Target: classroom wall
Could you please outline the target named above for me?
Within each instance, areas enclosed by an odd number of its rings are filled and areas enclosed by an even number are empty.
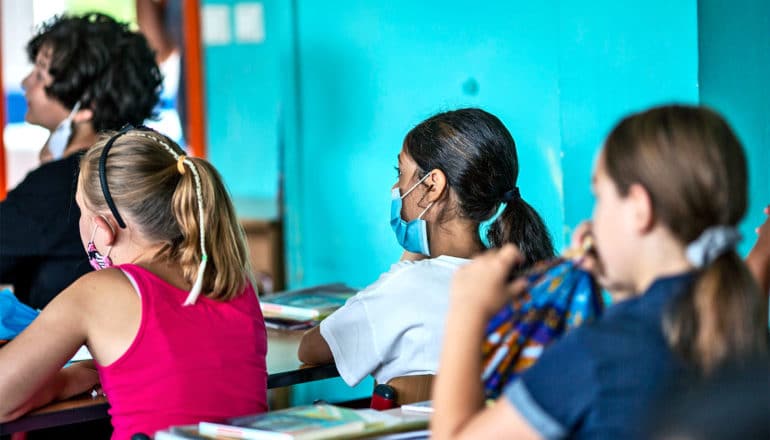
[[[770,174],[768,170],[770,159],[770,58],[770,3],[765,0],[737,0],[729,3],[718,0],[700,0],[698,13],[700,61],[699,65],[700,93],[702,102],[722,112],[730,122],[745,146],[749,162],[749,192],[750,204],[747,216],[741,228],[744,239],[740,247],[742,252],[747,253],[757,236],[753,229],[764,221],[763,208],[770,203]]]
[[[563,224],[564,238],[568,239],[573,228],[592,215],[593,199],[589,186],[594,160],[604,139],[620,118],[653,105],[680,102],[694,104],[698,102],[698,37],[696,0],[625,2],[608,0],[594,1],[589,8],[584,1],[562,0],[559,4],[559,52],[560,130],[564,154],[561,163],[563,174],[565,219]]]
[[[586,9],[585,2],[483,2],[470,7],[462,1],[418,2],[399,0],[384,2],[336,1],[333,8],[326,3],[299,0],[295,4],[294,65],[296,98],[294,138],[287,142],[285,163],[288,276],[290,286],[302,286],[340,280],[359,287],[371,283],[397,259],[401,251],[389,226],[390,188],[396,178],[392,170],[405,133],[413,126],[435,112],[466,106],[480,106],[498,115],[517,140],[521,172],[519,182],[522,196],[542,214],[558,248],[562,248],[571,226],[590,215],[592,200],[588,187],[594,155],[607,131],[620,115],[657,103],[673,101],[697,102],[697,17],[695,0],[672,4],[659,0],[635,8],[603,0]],[[308,384],[295,390],[295,404],[323,396],[331,400],[370,394],[370,382],[350,393],[326,384]]]
[[[573,226],[590,215],[592,200],[588,186],[594,155],[606,133],[620,116],[653,104],[674,101],[698,102],[697,8],[695,0],[674,2],[659,1],[633,6],[602,0],[587,8],[583,2],[566,0],[558,2],[486,2],[468,8],[466,2],[379,2],[337,1],[334,8],[317,1],[298,1],[296,14],[300,139],[286,147],[298,154],[286,166],[288,220],[289,285],[309,285],[340,279],[361,287],[371,282],[396,259],[400,251],[388,224],[390,188],[395,179],[391,170],[405,133],[414,125],[435,112],[462,106],[481,106],[498,115],[517,139],[521,169],[519,185],[523,195],[544,217],[559,249]]]
[[[284,83],[283,70],[289,45],[291,11],[285,0],[267,0],[256,2],[229,0],[203,0],[201,11],[204,40],[203,49],[207,148],[208,157],[224,176],[225,182],[235,197],[243,198],[276,200],[278,194],[281,106]],[[239,21],[239,12],[243,8],[257,7],[263,11],[262,19],[246,14],[247,22]],[[261,27],[263,38],[257,38]]]
[[[675,102],[710,104],[726,114],[746,143],[751,163],[751,215],[743,229],[753,242],[750,226],[761,221],[761,206],[770,200],[770,192],[764,167],[768,162],[768,88],[761,82],[770,72],[767,34],[769,5],[761,0],[742,0],[727,10],[719,0],[695,0],[632,2],[566,0],[542,2],[483,2],[472,6],[460,1],[425,2],[337,0],[332,4],[311,0],[266,0],[264,4],[266,39],[259,44],[216,44],[205,46],[210,155],[235,194],[284,200],[288,283],[292,288],[339,280],[360,288],[372,282],[396,260],[401,252],[389,227],[390,188],[396,178],[393,168],[403,137],[410,128],[435,112],[466,106],[480,106],[498,115],[511,131],[518,144],[521,173],[519,183],[523,196],[544,216],[558,248],[562,248],[574,226],[591,215],[593,200],[589,190],[591,168],[602,140],[621,116],[654,105]],[[322,396],[333,399],[344,394],[310,385],[297,402]],[[233,0],[204,0],[207,5],[236,7]],[[372,390],[369,381],[356,392],[362,396]],[[278,182],[282,176],[284,194],[279,194]]]

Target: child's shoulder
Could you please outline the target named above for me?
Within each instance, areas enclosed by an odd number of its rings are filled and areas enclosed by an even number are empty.
[[[135,295],[133,286],[127,276],[119,268],[109,268],[91,272],[84,275],[78,279],[69,287],[64,291],[76,296],[98,300],[102,299],[107,301],[122,293],[131,293]]]
[[[443,272],[445,271],[452,272],[461,266],[469,262],[471,260],[452,256],[443,255],[435,257],[418,260],[408,260],[400,261],[392,265],[390,269],[386,274],[408,274],[414,272]]]
[[[435,287],[443,291],[447,288],[455,270],[468,260],[453,257],[442,256],[438,257],[414,261],[400,261],[392,265],[389,271],[384,273],[373,283],[356,295],[360,299],[371,295],[386,294],[392,295],[401,292],[415,292],[415,289],[428,289]]]

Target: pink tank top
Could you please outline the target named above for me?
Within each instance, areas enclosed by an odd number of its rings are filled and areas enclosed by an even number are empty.
[[[119,359],[107,366],[97,366],[103,389],[110,403],[114,440],[128,440],[133,434],[141,432],[151,436],[157,431],[173,425],[189,424],[267,411],[266,395],[267,379],[266,361],[267,339],[264,321],[256,294],[250,285],[236,298],[228,302],[215,301],[201,295],[194,306],[181,306],[188,293],[169,284],[145,269],[134,265],[120,265],[120,269],[134,281],[142,300],[141,324],[133,343]]]

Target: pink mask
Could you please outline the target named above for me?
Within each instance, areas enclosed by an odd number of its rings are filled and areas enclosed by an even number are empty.
[[[94,227],[91,238],[88,243],[86,249],[90,265],[96,270],[100,270],[114,266],[110,258],[109,259],[109,254],[111,250],[111,246],[108,248],[107,255],[102,255],[96,248],[94,242],[95,233],[98,227],[96,224]]]

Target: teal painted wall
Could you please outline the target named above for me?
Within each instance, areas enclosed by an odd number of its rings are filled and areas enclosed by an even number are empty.
[[[204,0],[201,5],[225,5],[229,11],[228,23],[231,42],[227,44],[203,45],[205,91],[204,96],[206,109],[208,157],[221,172],[233,196],[263,199],[276,199],[278,191],[280,130],[284,80],[284,66],[290,54],[288,43],[291,31],[291,10],[283,5],[287,2],[280,0],[261,1],[264,8],[265,40],[261,43],[238,43],[235,38],[235,26],[234,7],[238,2],[234,0]]]
[[[741,228],[744,238],[741,249],[746,254],[756,238],[753,229],[764,221],[763,208],[770,203],[770,174],[767,169],[770,162],[770,57],[770,3],[765,0],[738,0],[727,3],[719,0],[701,0],[699,8],[700,83],[701,99],[703,103],[716,109],[725,115],[741,139],[747,151],[749,163],[750,203],[748,214]]]
[[[333,4],[310,0],[264,0],[267,39],[259,45],[208,46],[205,50],[210,156],[236,195],[277,198],[279,170],[284,177],[287,278],[292,288],[336,280],[362,287],[376,279],[401,254],[388,225],[390,187],[395,179],[392,169],[405,132],[432,113],[464,106],[481,106],[500,116],[518,143],[521,172],[519,183],[524,197],[544,216],[558,247],[563,246],[572,226],[591,215],[590,172],[603,139],[620,117],[654,104],[702,101],[725,113],[747,146],[751,163],[751,214],[743,231],[754,241],[750,228],[761,220],[761,207],[770,201],[770,187],[764,168],[768,163],[770,98],[764,81],[770,72],[767,1],[742,0],[725,10],[720,0],[695,0],[632,2],[563,0],[540,2],[483,2],[469,7],[466,1],[429,2],[336,0]],[[298,402],[323,397],[331,400],[369,393],[370,381],[351,394],[337,380],[300,389]],[[207,0],[203,3],[235,5],[235,1]]]
[[[698,103],[698,40],[696,0],[630,2],[603,0],[588,3],[577,0],[564,0],[559,3],[559,77],[564,186],[565,236],[569,238],[572,228],[592,215],[593,199],[589,187],[593,163],[605,137],[621,117],[650,106],[674,102]]]
[[[287,207],[295,207],[298,215],[289,217],[289,233],[290,285],[309,285],[341,279],[358,287],[371,283],[397,259],[401,251],[389,227],[390,189],[395,180],[393,167],[404,136],[411,127],[437,111],[464,106],[481,106],[495,113],[508,125],[518,143],[521,166],[520,191],[549,221],[549,227],[557,230],[562,221],[560,193],[558,91],[555,8],[527,3],[505,6],[467,8],[464,2],[443,2],[440,9],[425,2],[398,1],[384,2],[337,1],[333,9],[323,2],[297,2],[301,141],[296,147],[302,152],[294,164],[287,163]],[[288,181],[301,178],[293,192]]]

